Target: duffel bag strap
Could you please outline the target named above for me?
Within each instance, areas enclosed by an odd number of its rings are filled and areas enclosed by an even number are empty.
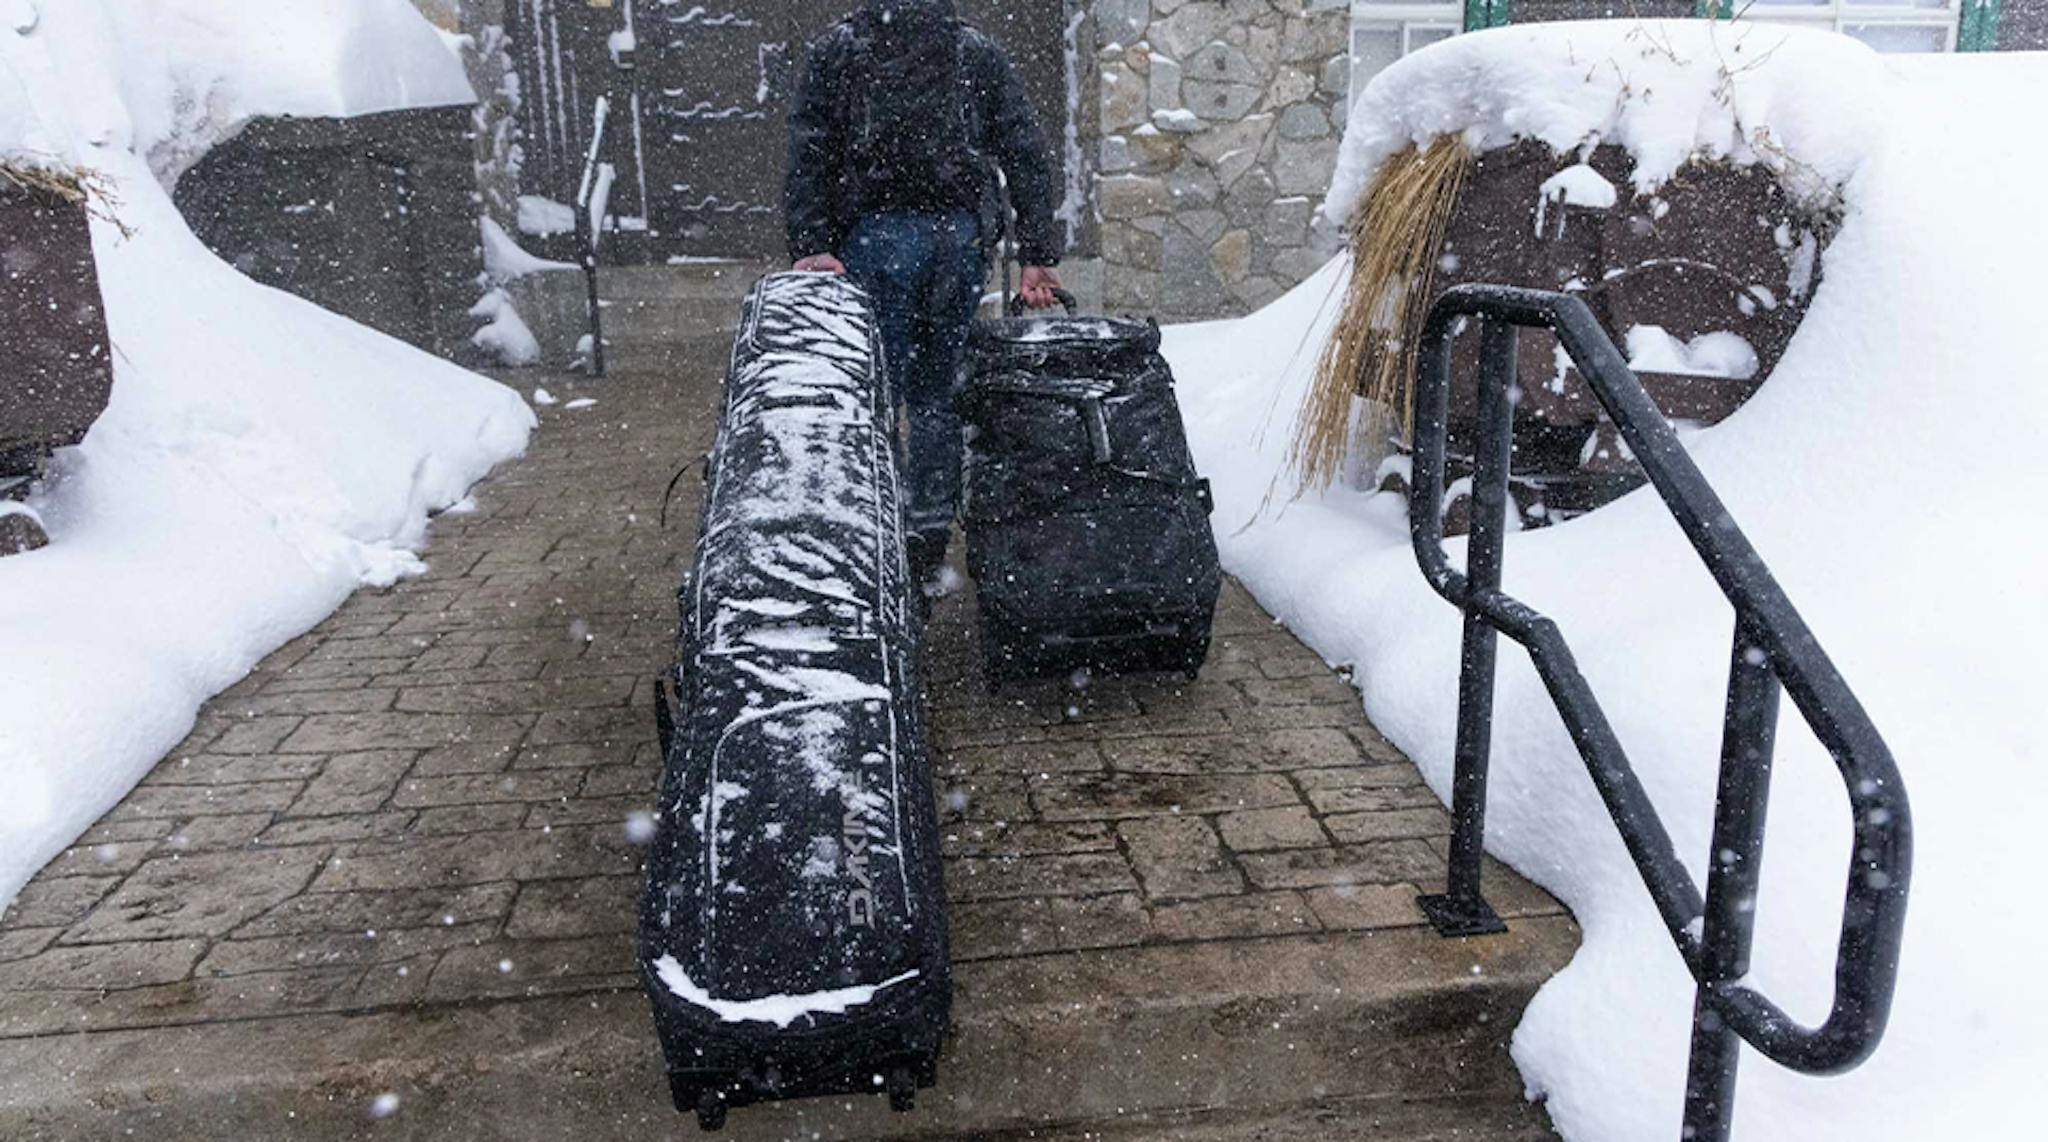
[[[1089,398],[1081,402],[1083,418],[1096,466],[1113,466],[1115,459],[1114,448],[1110,437],[1107,413],[1101,398]]]
[[[1102,398],[1089,398],[1079,401],[1095,464],[1125,477],[1193,491],[1208,513],[1214,513],[1213,493],[1208,480],[1199,478],[1187,479],[1165,476],[1146,470],[1125,468],[1117,464],[1114,446],[1110,434],[1106,407]]]

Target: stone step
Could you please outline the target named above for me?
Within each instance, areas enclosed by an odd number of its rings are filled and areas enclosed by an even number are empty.
[[[787,267],[777,263],[735,261],[690,263],[676,265],[601,267],[599,275],[600,296],[609,300],[632,299],[669,299],[673,300],[728,299],[736,301],[744,296],[758,278],[769,272]]]
[[[722,349],[729,349],[731,335],[722,332],[710,335],[694,334],[679,344],[647,341],[621,341],[607,337],[606,369],[612,376],[645,374],[672,375],[702,360],[704,355],[701,351],[684,347],[714,342]]]
[[[1323,1100],[1315,1103],[1249,1114],[1238,1111],[1197,1112],[1173,1115],[1139,1115],[1048,1130],[1040,1129],[979,1136],[978,1142],[1332,1142],[1337,1139],[1370,1142],[1556,1142],[1541,1110],[1517,1095],[1501,1098],[1469,1097],[1437,1100],[1369,1099]]]
[[[678,265],[603,267],[598,278],[606,340],[614,355],[645,371],[666,368],[671,362],[670,343],[704,338],[729,339],[744,296],[761,275],[780,266],[751,262],[707,262]],[[580,271],[568,270],[530,275],[509,287],[521,314],[541,346],[543,361],[551,367],[567,367],[576,356],[575,347],[588,332],[587,281]]]
[[[720,334],[730,337],[742,299],[619,299],[606,301],[601,305],[607,343],[620,345],[633,344],[656,345]]]
[[[1549,1138],[1541,1110],[1525,1105],[1505,1045],[1526,1001],[1577,943],[1568,918],[1521,918],[1506,936],[1448,942],[1422,928],[1149,946],[971,962],[956,967],[955,1027],[936,1088],[921,1093],[917,1112],[893,1115],[882,1098],[810,1100],[734,1111],[724,1137],[743,1142],[820,1137],[852,1142],[886,1139],[1024,1138],[1375,1139],[1403,1142]],[[644,997],[629,988],[497,1002],[0,1042],[0,1126],[19,1115],[10,1139],[99,1137],[112,1107],[121,1128],[162,1137],[257,1137],[288,1121],[292,1139],[358,1138],[378,1095],[396,1093],[402,1111],[376,1126],[379,1138],[595,1137],[626,1124],[651,1124],[680,1136],[695,1128],[671,1109]],[[157,1086],[167,1074],[179,1075],[175,1098]]]

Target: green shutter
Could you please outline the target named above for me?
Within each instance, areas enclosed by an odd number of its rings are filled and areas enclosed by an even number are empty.
[[[1510,22],[1510,0],[1465,0],[1464,27],[1466,31],[1505,26]]]
[[[1735,13],[1735,0],[1696,0],[1695,14],[1698,18],[1715,19],[1732,19]]]
[[[1962,0],[1957,46],[1959,52],[1997,51],[1999,35],[1999,24],[2001,0]]]

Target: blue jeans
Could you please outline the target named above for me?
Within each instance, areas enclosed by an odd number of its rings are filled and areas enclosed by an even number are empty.
[[[855,281],[869,293],[877,312],[893,402],[908,413],[908,449],[899,450],[908,534],[943,544],[957,512],[961,481],[962,426],[952,404],[963,378],[966,339],[983,291],[987,270],[977,215],[967,211],[940,213],[893,211],[865,216],[855,227],[840,258]]]

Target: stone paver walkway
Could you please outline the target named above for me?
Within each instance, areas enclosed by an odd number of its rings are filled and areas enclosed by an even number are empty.
[[[321,1138],[370,1129],[377,1094],[403,1090],[417,1137],[546,1137],[541,1122],[682,1125],[663,1104],[658,1057],[633,970],[631,938],[640,859],[630,822],[650,807],[659,776],[650,680],[667,659],[676,623],[671,593],[695,527],[696,478],[678,488],[667,531],[657,521],[669,474],[709,445],[720,345],[695,347],[687,377],[549,383],[559,396],[594,396],[595,408],[546,410],[530,454],[477,489],[478,510],[434,524],[426,577],[358,597],[207,707],[191,737],[77,845],[36,877],[0,924],[0,1139],[103,1137],[155,1122],[165,1137],[198,1137],[255,1121],[338,1119]],[[1281,1023],[1254,1002],[1256,977],[1291,962],[1342,992],[1356,933],[1379,932],[1373,971],[1456,977],[1496,962],[1552,971],[1573,942],[1554,902],[1515,878],[1496,876],[1494,901],[1535,937],[1474,950],[1423,936],[1412,896],[1442,878],[1447,817],[1412,768],[1363,718],[1355,691],[1231,584],[1220,611],[1214,657],[1202,680],[1104,680],[1077,694],[1053,683],[986,692],[966,598],[940,604],[928,659],[963,1026],[985,1018],[1002,1050],[1043,1050],[1018,1038],[1014,1002],[1178,1004],[1213,992],[1211,1022]],[[467,1082],[519,1105],[517,1067],[493,1078],[494,1056],[521,1050],[583,1083],[579,1104],[424,1126]],[[971,1095],[1026,1122],[1076,1098],[1053,1082],[1045,1092]],[[1153,1109],[1223,1105],[1223,1088]],[[1148,1096],[1108,1092],[1108,1113]],[[1100,1050],[1143,1053],[1144,1038]]]

